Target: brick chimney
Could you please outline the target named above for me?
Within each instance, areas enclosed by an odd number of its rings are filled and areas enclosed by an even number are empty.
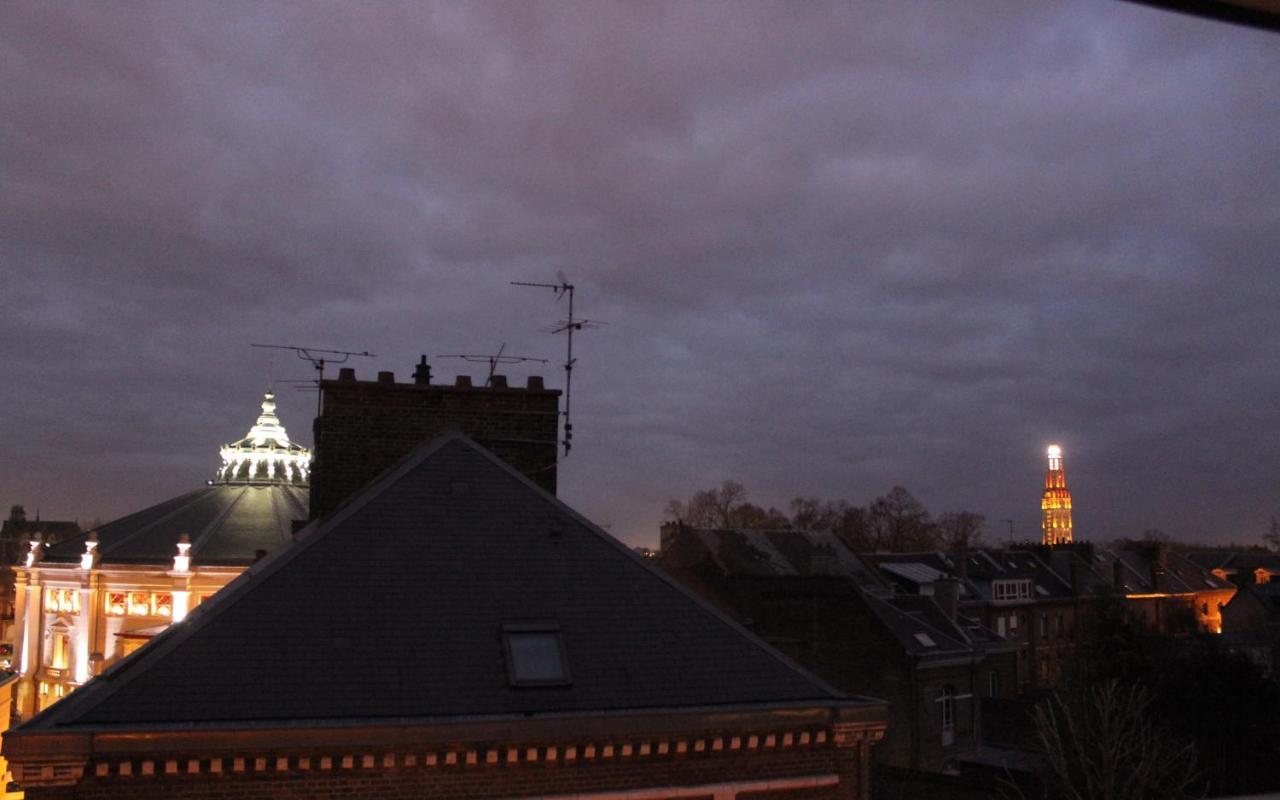
[[[321,415],[315,419],[310,499],[312,519],[330,513],[346,498],[368,484],[418,446],[448,432],[461,431],[502,458],[547,491],[556,493],[560,391],[545,389],[542,377],[529,377],[527,386],[473,386],[469,376],[459,376],[455,385],[430,384],[430,372],[423,358],[415,367],[412,383],[396,383],[394,372],[378,372],[376,380],[358,380],[352,368],[341,368],[338,379],[321,382]]]
[[[1146,549],[1146,555],[1150,562],[1151,582],[1153,592],[1160,593],[1168,591],[1167,569],[1168,553],[1168,546],[1162,542],[1157,542]]]
[[[933,601],[938,605],[950,621],[956,622],[958,618],[958,612],[960,589],[960,582],[954,578],[941,578],[933,583]]]

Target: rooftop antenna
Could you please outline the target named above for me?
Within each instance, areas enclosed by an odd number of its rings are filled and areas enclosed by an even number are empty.
[[[526,362],[548,363],[548,359],[508,355],[504,354],[506,343],[502,343],[496,354],[474,354],[438,355],[439,358],[454,358],[473,363],[488,363],[489,369],[485,384],[487,386],[491,386],[497,365],[502,364],[514,364]]]
[[[318,389],[324,378],[324,371],[326,364],[339,364],[347,362],[351,357],[377,357],[367,351],[360,352],[325,349],[310,347],[252,343],[250,347],[278,350],[289,350],[294,352],[298,357],[311,363],[316,370],[317,375],[315,382]],[[317,417],[321,412],[322,392],[317,391]]]
[[[557,301],[568,295],[568,317],[545,331],[556,334],[567,333],[567,354],[564,368],[566,373],[564,438],[562,442],[565,456],[569,454],[572,444],[571,403],[571,384],[572,370],[575,364],[573,356],[573,333],[587,328],[598,327],[603,324],[597,321],[575,318],[574,313],[574,297],[575,287],[570,284],[562,271],[557,271],[558,284],[512,281],[510,285],[540,288],[549,288],[557,293]]]
[[[1014,541],[1014,521],[1011,519],[1004,519],[1000,521],[1008,523],[1009,533],[1009,541],[1012,545]]]

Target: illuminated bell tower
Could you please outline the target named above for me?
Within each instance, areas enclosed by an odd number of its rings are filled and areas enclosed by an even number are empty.
[[[1062,457],[1062,449],[1057,445],[1052,445],[1047,448],[1048,464],[1042,501],[1042,544],[1049,545],[1069,543],[1073,542],[1072,509],[1071,496],[1067,486]]]

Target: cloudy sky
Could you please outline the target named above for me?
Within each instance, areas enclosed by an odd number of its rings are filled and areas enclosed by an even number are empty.
[[[879,3],[142,3],[5,2],[0,9],[0,497],[52,518],[112,518],[197,486],[217,467],[216,447],[248,430],[267,379],[310,378],[309,364],[248,347],[260,341],[376,352],[356,369],[408,375],[418,356],[496,350],[560,360],[563,341],[540,330],[564,315],[551,293],[510,287],[509,280],[551,281],[560,269],[577,285],[581,315],[609,323],[578,338],[574,396],[575,450],[561,468],[562,497],[627,541],[652,544],[665,500],[735,477],[761,505],[809,494],[863,503],[900,483],[933,510],[981,510],[995,532],[1037,536],[1044,445],[1063,444],[1082,537],[1104,539],[1157,527],[1178,538],[1256,540],[1280,506],[1280,37],[1117,2]],[[315,396],[280,384],[282,421],[307,445]],[[514,382],[535,371],[562,386],[556,366],[510,369]],[[438,378],[481,368],[433,358]]]

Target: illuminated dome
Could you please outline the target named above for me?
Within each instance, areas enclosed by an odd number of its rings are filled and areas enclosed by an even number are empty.
[[[262,412],[244,439],[223,446],[220,451],[222,463],[215,482],[224,483],[282,483],[304,485],[308,484],[311,455],[309,450],[290,441],[275,412],[276,407],[275,394],[267,391],[262,402]]]

